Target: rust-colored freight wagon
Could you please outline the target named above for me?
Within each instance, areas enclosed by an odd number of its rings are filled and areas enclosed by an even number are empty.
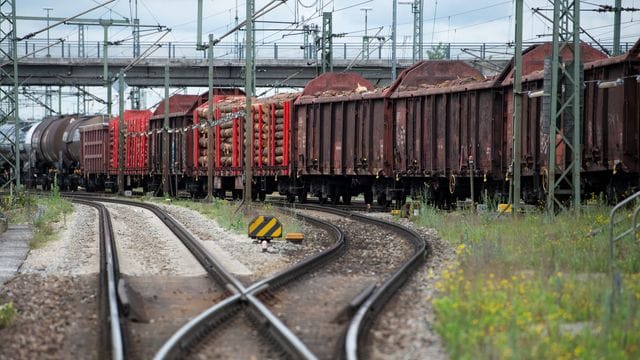
[[[607,197],[612,201],[616,201],[629,190],[639,185],[638,178],[640,171],[640,139],[638,135],[640,131],[640,39],[625,55],[590,62],[584,65],[584,78],[585,84],[583,113],[582,142],[583,146],[582,157],[582,166],[587,176],[583,176],[585,197],[599,189],[605,188]]]
[[[102,122],[98,122],[81,127],[80,130],[81,167],[84,179],[84,184],[87,191],[94,191],[104,189],[105,183],[109,177],[110,157],[111,146],[109,136],[109,125],[106,118]]]
[[[253,161],[252,165],[254,184],[252,197],[264,199],[267,193],[278,191],[285,194],[289,191],[291,137],[291,115],[297,94],[282,94],[252,101],[251,115],[251,132]],[[196,153],[199,159],[199,168],[201,176],[208,175],[208,157],[211,152],[212,159],[212,170],[214,193],[221,197],[230,189],[235,197],[239,196],[243,188],[244,154],[244,121],[237,115],[246,107],[244,95],[215,100],[213,108],[213,118],[209,120],[207,103],[197,108],[198,118],[205,118],[213,124],[211,140],[208,136],[209,128],[199,129]]]
[[[149,147],[150,176],[154,176],[163,174],[163,167],[166,163],[170,175],[178,174],[183,175],[189,175],[193,173],[193,152],[188,145],[193,141],[193,131],[188,130],[184,130],[193,124],[193,110],[203,102],[203,97],[200,95],[193,95],[175,94],[169,98],[168,130],[169,150],[168,159],[163,159],[163,144],[165,109],[165,102],[161,100],[150,119],[148,135]]]
[[[357,74],[348,74],[326,73],[309,82],[306,86],[302,95],[295,103],[295,142],[294,155],[298,176],[304,179],[305,191],[319,198],[322,203],[328,199],[335,203],[342,196],[344,202],[348,203],[353,195],[363,193],[370,204],[373,195],[372,190],[374,178],[382,176],[389,176],[391,149],[384,147],[389,135],[388,123],[385,118],[385,99],[383,90],[375,91],[371,83]]]
[[[378,200],[394,198],[402,201],[406,195],[415,196],[426,191],[432,199],[443,206],[458,194],[469,192],[471,168],[476,179],[478,191],[486,179],[499,175],[503,171],[500,167],[502,154],[493,150],[501,145],[503,128],[501,112],[501,93],[494,88],[494,81],[485,80],[480,72],[464,62],[423,61],[403,71],[390,89],[388,110],[393,123],[392,133],[393,155],[391,159],[394,183],[387,182],[384,197],[378,194]]]
[[[81,127],[80,131],[81,137],[81,162],[87,190],[92,191],[109,189],[113,192],[117,191],[118,157],[119,130],[118,117],[114,117],[107,123],[97,123]],[[142,135],[147,131],[151,110],[125,110],[124,121],[126,129],[124,153],[124,161],[125,189],[146,186],[144,180],[149,171],[147,153],[148,153],[146,137]]]
[[[581,130],[582,188],[584,192],[599,191],[606,188],[611,179],[611,171],[606,174],[597,172],[613,170],[614,154],[622,155],[619,146],[622,142],[616,144],[614,132],[622,135],[623,129],[628,129],[628,134],[637,134],[637,128],[626,122],[630,121],[624,103],[638,97],[629,92],[637,85],[635,78],[629,79],[626,86],[617,87],[616,78],[624,79],[629,73],[628,55],[612,58],[586,44],[581,44],[581,59],[584,65],[584,79]],[[548,151],[550,143],[556,145],[555,167],[557,176],[568,167],[570,153],[560,141],[558,135],[554,142],[549,141],[548,121],[545,112],[550,100],[544,85],[551,80],[545,78],[543,66],[545,58],[551,56],[551,44],[544,44],[530,47],[523,53],[522,112],[522,156],[519,160],[522,168],[522,190],[521,199],[531,204],[545,199],[548,173]],[[513,63],[502,72],[501,79],[505,94],[505,118],[507,126],[506,139],[512,139],[513,93]],[[510,164],[513,154],[511,141],[505,141],[504,151]],[[567,120],[562,116],[557,123],[560,135],[564,132]],[[570,60],[573,53],[566,47],[561,54],[565,61]],[[612,87],[605,85],[602,89],[600,83],[608,81]],[[609,94],[615,94],[613,98],[609,99]],[[570,139],[573,134],[566,134]]]

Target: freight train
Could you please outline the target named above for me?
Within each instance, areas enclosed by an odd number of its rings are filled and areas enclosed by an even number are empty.
[[[141,187],[146,191],[162,192],[163,182],[169,181],[172,194],[187,192],[193,196],[204,196],[210,176],[214,196],[241,196],[244,182],[244,152],[251,150],[253,199],[263,199],[267,194],[278,192],[291,201],[305,201],[310,194],[322,201],[350,203],[351,197],[362,194],[366,202],[388,205],[393,199],[401,203],[409,196],[424,196],[441,206],[451,206],[458,199],[506,196],[514,162],[512,146],[513,86],[513,62],[498,75],[488,79],[462,61],[423,61],[406,68],[390,86],[378,89],[357,74],[324,74],[309,82],[302,92],[255,99],[247,112],[244,95],[238,89],[216,90],[212,104],[206,103],[207,95],[195,96],[175,95],[169,99],[169,127],[164,126],[164,103],[155,111],[125,111],[125,150],[124,166],[125,188]],[[584,44],[581,49],[584,72],[581,144],[582,188],[586,193],[603,193],[611,200],[638,186],[640,169],[640,46],[640,40],[626,53],[612,58]],[[88,190],[116,189],[118,130],[118,119],[72,116],[24,125],[23,132],[25,170],[32,185],[50,184],[53,172],[59,176],[61,185],[71,189],[83,184]],[[523,54],[522,156],[519,160],[522,170],[522,200],[533,204],[545,198],[547,176],[559,176],[566,166],[565,148],[556,144],[556,174],[548,174],[548,128],[545,124],[543,106],[549,97],[544,94],[544,58],[552,53],[549,43],[528,48]],[[163,151],[163,134],[168,134],[169,152]],[[560,119],[560,132],[571,123],[568,119]],[[57,122],[60,129],[69,127],[69,131],[47,130]],[[251,143],[244,145],[245,131],[249,131]],[[163,177],[163,166],[168,167],[169,178]],[[562,57],[569,59],[572,52],[566,50]]]

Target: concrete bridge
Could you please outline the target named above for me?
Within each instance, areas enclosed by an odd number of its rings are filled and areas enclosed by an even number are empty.
[[[102,59],[92,58],[27,58],[19,60],[19,84],[27,86],[104,86]],[[208,64],[206,59],[173,59],[145,59],[127,71],[125,81],[129,86],[142,87],[164,87],[164,66],[168,63],[170,67],[170,87],[208,87]],[[321,73],[321,67],[308,60],[278,59],[259,59],[256,64],[256,87],[302,87],[309,81]],[[214,86],[225,87],[244,87],[245,65],[243,60],[214,60]],[[391,66],[388,60],[361,60],[355,65],[350,67],[348,71],[359,73],[378,87],[391,83]],[[112,81],[116,78],[120,69],[129,65],[134,59],[114,58],[109,60],[108,69]],[[348,68],[352,61],[346,60],[334,60],[333,68],[334,72],[341,72]],[[405,62],[397,65],[398,74],[410,64]],[[0,84],[10,85],[5,77]],[[473,64],[486,72],[480,63]]]

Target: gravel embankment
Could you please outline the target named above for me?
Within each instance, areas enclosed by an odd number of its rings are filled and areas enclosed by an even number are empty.
[[[417,227],[405,219],[393,219],[389,214],[370,214],[391,221],[398,221],[401,225],[409,227],[417,231],[431,245],[433,253],[427,260],[391,300],[378,316],[370,331],[370,337],[374,339],[365,349],[364,358],[377,359],[399,358],[404,359],[444,359],[448,358],[441,339],[433,328],[435,315],[431,302],[434,297],[436,283],[442,270],[455,258],[455,251],[451,246],[438,236],[436,230]]]

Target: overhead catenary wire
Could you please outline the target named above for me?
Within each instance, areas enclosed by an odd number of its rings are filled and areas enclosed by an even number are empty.
[[[58,26],[92,11],[108,4],[116,0],[109,0],[106,2],[94,7],[72,16],[55,23],[42,29],[28,34],[15,40],[19,41],[31,38],[38,34],[46,31]]]
[[[170,33],[171,29],[167,29],[163,35],[159,38],[143,52],[140,56],[135,59],[128,65],[123,69],[123,72],[127,72],[129,70],[138,63],[150,55],[154,52],[159,48],[162,46],[157,43],[160,41],[169,33]]]

